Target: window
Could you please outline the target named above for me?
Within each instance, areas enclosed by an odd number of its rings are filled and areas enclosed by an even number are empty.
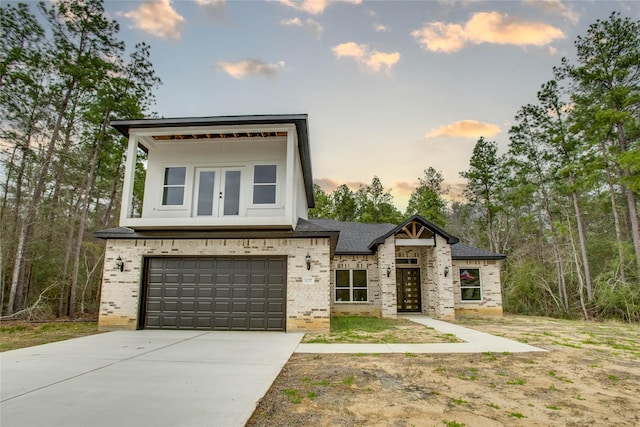
[[[166,167],[164,175],[163,192],[162,205],[168,206],[177,205],[183,205],[184,201],[185,182],[186,174],[186,167]]]
[[[276,204],[276,191],[277,169],[277,165],[254,165],[253,196],[253,204]]]
[[[416,258],[396,258],[396,264],[399,265],[417,265],[418,263],[418,259]]]
[[[462,301],[481,301],[481,294],[480,273],[480,269],[460,269],[460,275],[461,297]]]
[[[337,302],[368,302],[367,277],[367,270],[336,270],[335,282],[336,292],[335,298]]]

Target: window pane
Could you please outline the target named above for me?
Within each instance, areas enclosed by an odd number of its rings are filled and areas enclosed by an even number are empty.
[[[213,192],[215,177],[215,172],[211,171],[203,171],[199,173],[198,201],[197,204],[197,215],[212,215],[213,211]]]
[[[224,208],[224,215],[239,215],[240,182],[240,171],[227,171],[225,174]]]
[[[462,289],[462,300],[465,301],[480,301],[481,299],[481,295],[480,288],[464,288],[466,289]]]
[[[349,270],[336,270],[336,287],[349,287]]]
[[[350,301],[349,290],[347,289],[337,289],[336,292],[336,301]]]
[[[256,165],[254,168],[254,183],[276,183],[276,165]]]
[[[480,286],[480,278],[479,269],[464,269],[460,271],[460,283],[462,287],[471,286]]]
[[[276,185],[254,185],[253,204],[274,204],[276,201]]]
[[[186,167],[169,167],[165,169],[164,185],[185,185]]]
[[[163,194],[163,205],[183,205],[184,187],[165,187]]]
[[[365,270],[354,270],[353,273],[353,286],[356,287],[367,287],[367,271]]]
[[[366,302],[367,300],[367,290],[354,289],[353,293],[354,295],[354,301],[362,302]]]

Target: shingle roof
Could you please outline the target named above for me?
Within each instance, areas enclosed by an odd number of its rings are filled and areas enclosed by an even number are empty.
[[[375,253],[376,246],[375,242],[380,240],[400,227],[393,224],[378,224],[351,222],[343,222],[334,220],[322,219],[312,219],[305,222],[310,224],[304,226],[314,226],[322,229],[340,231],[336,249],[336,254],[351,254],[366,255]],[[451,243],[452,259],[502,259],[507,258],[503,255],[477,248],[458,242],[458,239],[448,234],[441,229],[437,228],[438,232],[443,234]]]
[[[482,249],[470,246],[459,242],[451,246],[452,259],[464,260],[467,259],[504,259],[507,257],[505,255],[496,253]]]
[[[375,239],[385,234],[397,226],[393,224],[378,224],[351,222],[343,222],[334,220],[320,219],[314,219],[309,221],[323,228],[340,231],[336,249],[336,253],[341,254],[371,254],[375,253],[368,247]]]

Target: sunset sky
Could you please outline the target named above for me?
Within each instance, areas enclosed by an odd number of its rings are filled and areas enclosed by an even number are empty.
[[[152,62],[163,84],[158,90],[155,111],[161,117],[294,113],[308,113],[314,181],[330,192],[344,182],[356,190],[361,183],[369,184],[376,174],[402,211],[423,170],[431,166],[441,171],[455,196],[464,183],[458,172],[466,170],[473,146],[480,136],[497,141],[504,152],[515,113],[521,106],[535,101],[536,92],[544,82],[552,78],[552,67],[559,64],[562,57],[573,58],[575,36],[584,35],[588,25],[617,11],[637,21],[640,17],[639,3],[635,1],[367,1],[292,1],[163,0],[159,1],[106,1],[107,12],[121,24],[121,37],[130,45],[143,40],[152,46]]]

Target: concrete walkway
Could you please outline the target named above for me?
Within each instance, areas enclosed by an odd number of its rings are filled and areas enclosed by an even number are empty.
[[[152,330],[112,332],[0,353],[1,380],[0,426],[6,427],[66,426],[71,427],[122,427],[147,426],[162,427],[191,426],[195,427],[218,426],[240,427],[244,425],[255,409],[257,401],[265,394],[302,338],[301,333]]]
[[[475,330],[435,319],[420,314],[416,315],[400,315],[399,317],[433,328],[439,332],[454,335],[465,343],[436,343],[414,344],[327,344],[305,343],[299,344],[295,351],[297,353],[358,353],[367,354],[390,353],[473,353],[494,352],[498,353],[507,352],[513,353],[530,352],[543,352],[547,350]]]

